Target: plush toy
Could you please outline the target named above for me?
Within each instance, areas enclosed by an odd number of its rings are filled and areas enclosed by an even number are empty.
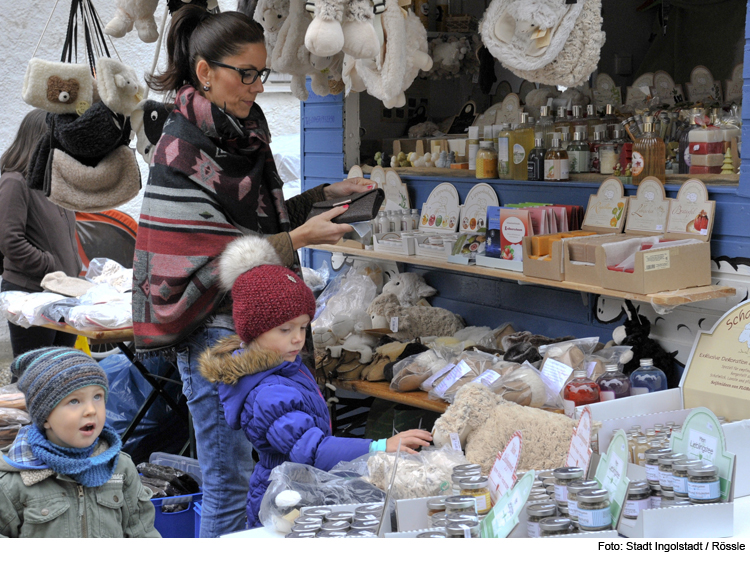
[[[218,7],[218,0],[167,0],[167,5],[169,13],[173,15],[175,11],[181,8],[187,4],[200,6],[207,10],[212,11]],[[254,1],[250,2],[246,0],[238,0],[237,11],[252,15],[255,5]]]
[[[341,52],[332,56],[323,57],[312,54],[310,56],[310,62],[315,71],[311,76],[311,85],[314,93],[320,96],[325,96],[329,94],[338,94],[343,89],[342,76],[342,70],[344,54]]]
[[[373,23],[373,3],[369,0],[315,0],[313,6],[314,19],[307,29],[305,36],[305,45],[311,53],[321,56],[332,56],[341,51],[358,59],[363,58],[376,58],[380,50],[380,42]]]
[[[398,319],[398,330],[389,335],[398,340],[410,340],[424,336],[451,336],[457,331],[464,328],[465,324],[461,317],[445,309],[434,307],[417,306],[403,307],[395,295],[388,293],[376,297],[368,308],[368,313],[383,316],[388,320]]]
[[[405,37],[406,45],[406,67],[401,86],[401,92],[394,98],[383,101],[385,108],[402,107],[406,104],[405,92],[412,84],[420,72],[427,72],[432,68],[433,64],[431,57],[428,54],[428,47],[426,31],[420,20],[413,12],[409,11],[405,21],[406,33]]]
[[[115,4],[116,8],[114,16],[104,29],[104,33],[119,38],[132,30],[134,26],[141,41],[148,43],[155,42],[158,38],[158,31],[154,17],[154,14],[158,4],[158,0],[116,0]]]
[[[640,315],[630,300],[625,300],[624,314],[628,317],[623,325],[616,328],[613,332],[613,342],[618,345],[632,346],[632,358],[624,367],[623,371],[627,375],[639,367],[639,361],[643,358],[652,358],[654,366],[666,373],[668,388],[678,388],[680,377],[675,373],[674,362],[677,352],[667,353],[654,339],[650,338],[651,323],[647,317]]]
[[[407,307],[417,305],[424,298],[433,296],[438,292],[433,287],[429,286],[421,275],[409,272],[399,273],[391,278],[383,287],[382,294],[392,294],[397,297],[401,306]]]
[[[439,157],[435,162],[435,166],[439,168],[446,168],[449,166],[448,162],[449,156],[447,151],[443,150],[442,152],[441,150]]]
[[[289,14],[289,9],[290,5],[289,0],[258,0],[255,10],[252,18],[264,28],[264,39],[267,52],[267,57],[266,66],[271,68],[273,51],[277,41],[279,32]]]
[[[535,408],[523,406],[504,400],[480,383],[468,383],[458,390],[453,403],[435,423],[432,433],[435,446],[440,447],[451,444],[450,433],[458,434],[467,459],[472,463],[481,465],[483,474],[488,475],[499,453],[503,450],[514,433],[519,430],[523,436],[523,447],[518,467],[519,471],[551,469],[564,466],[575,422],[566,416]]]
[[[462,75],[471,75],[479,70],[479,60],[476,52],[478,47],[481,43],[478,36],[442,36],[429,41],[429,53],[434,61],[430,70],[418,73],[421,77],[435,80],[456,78]]]
[[[161,136],[163,126],[174,107],[174,104],[164,103],[144,98],[131,115],[131,126],[136,135],[136,148],[146,163],[150,163],[153,148],[156,144]]]
[[[289,9],[289,14],[278,33],[276,44],[273,50],[271,68],[278,72],[292,75],[291,84],[291,90],[295,97],[302,101],[307,100],[308,92],[305,84],[307,75],[311,75],[316,72],[310,62],[310,53],[304,45],[305,33],[310,21],[305,6],[304,0],[290,0]]]
[[[113,112],[129,117],[143,99],[144,88],[139,82],[136,70],[116,59],[102,57],[97,60],[96,66],[97,70],[97,79],[96,83],[98,95],[103,103]]]

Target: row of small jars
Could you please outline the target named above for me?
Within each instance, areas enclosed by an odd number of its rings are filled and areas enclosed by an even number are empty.
[[[429,533],[421,533],[417,538],[443,538],[443,533],[446,538],[480,538],[480,521],[484,514],[478,514],[476,508],[476,499],[470,495],[453,495],[435,498],[427,502],[428,528],[436,530]]]
[[[313,507],[305,510],[303,514],[295,520],[290,533],[285,538],[376,538],[384,507],[383,502],[358,506],[354,511],[334,511],[329,507]]]
[[[721,490],[717,467],[697,459],[692,459],[685,454],[679,453],[673,453],[669,448],[653,448],[645,451],[645,463],[647,480],[652,489],[657,485],[661,493],[661,497],[678,501],[686,500],[693,504],[716,503],[721,501]]]
[[[371,221],[372,227],[372,234],[399,233],[410,232],[418,230],[420,217],[418,209],[403,209],[399,210],[379,211],[377,217]]]

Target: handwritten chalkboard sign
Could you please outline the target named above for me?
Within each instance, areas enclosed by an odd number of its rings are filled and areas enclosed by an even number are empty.
[[[472,101],[468,101],[463,107],[459,114],[455,116],[447,133],[448,135],[459,134],[465,134],[467,130],[474,122],[476,114],[476,104]]]

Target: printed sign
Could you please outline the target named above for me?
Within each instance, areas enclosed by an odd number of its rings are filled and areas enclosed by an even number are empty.
[[[626,475],[628,459],[628,441],[624,430],[619,430],[612,439],[606,454],[602,455],[595,474],[595,480],[605,489],[609,492],[610,500],[610,508],[613,525],[617,525],[628,487],[630,481]]]
[[[577,467],[587,471],[592,453],[590,446],[591,432],[591,414],[590,409],[587,405],[584,409],[579,420],[578,426],[574,428],[574,432],[570,444],[566,462],[566,467]]]
[[[602,183],[596,195],[590,196],[582,228],[587,229],[595,228],[601,232],[621,232],[628,204],[628,197],[624,196],[624,188],[621,181],[615,177],[609,177]]]
[[[458,434],[453,432],[449,434],[449,436],[451,441],[451,445],[454,450],[458,452],[462,452],[462,448],[460,438]]]
[[[666,198],[663,185],[657,177],[645,177],[639,185],[636,197],[630,197],[629,207],[625,229],[627,233],[651,235],[663,233],[667,223],[670,204],[670,199]]]
[[[708,199],[708,192],[704,183],[697,179],[690,179],[681,186],[676,198],[671,204],[667,227],[667,234],[685,234],[697,239],[708,241],[713,226],[715,202]]]
[[[535,473],[530,471],[523,475],[516,485],[502,496],[487,515],[480,523],[482,538],[506,538],[513,529],[519,522],[518,516],[526,503],[533,485]]]
[[[517,477],[515,473],[520,457],[522,445],[522,435],[520,431],[516,431],[509,441],[502,453],[498,453],[498,455],[488,478],[489,480],[490,493],[493,504],[513,487],[516,481]]]

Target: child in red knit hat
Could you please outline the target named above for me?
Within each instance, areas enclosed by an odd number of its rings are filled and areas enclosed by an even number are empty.
[[[211,381],[219,382],[219,393],[226,420],[230,427],[243,430],[259,455],[250,483],[247,501],[248,525],[252,527],[260,525],[258,515],[262,498],[269,484],[268,478],[273,468],[287,461],[311,465],[326,471],[341,461],[348,461],[372,451],[396,451],[400,440],[403,451],[413,453],[415,448],[428,445],[432,438],[426,430],[406,431],[388,439],[377,440],[333,437],[328,407],[312,374],[299,357],[305,342],[306,330],[315,314],[315,300],[312,293],[299,275],[284,267],[272,246],[263,238],[247,235],[229,245],[220,260],[220,279],[225,290],[232,290],[233,314],[237,335],[226,338],[203,354],[200,361],[201,374]]]

